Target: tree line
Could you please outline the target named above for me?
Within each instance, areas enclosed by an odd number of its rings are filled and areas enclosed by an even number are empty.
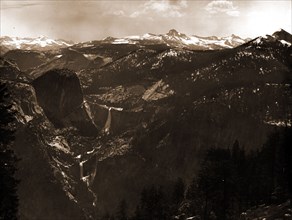
[[[15,112],[12,110],[12,106],[10,98],[10,92],[7,88],[6,84],[1,82],[0,85],[0,219],[6,220],[7,219],[12,220],[17,219],[18,215],[18,203],[17,188],[19,181],[15,177],[16,168],[16,164],[18,160],[15,155],[12,148],[12,144],[14,140],[14,136],[15,130],[12,125],[16,121],[14,116]]]
[[[193,219],[212,220],[231,220],[240,219],[241,214],[252,207],[256,207],[263,204],[280,204],[288,200],[292,201],[292,127],[276,128],[268,138],[265,144],[260,149],[247,152],[236,139],[231,148],[212,148],[208,149],[203,160],[202,160],[199,172],[194,175],[194,177],[190,183],[185,183],[182,178],[178,178],[175,183],[170,186],[158,186],[154,185],[144,188],[140,195],[140,200],[133,215],[127,208],[127,202],[122,200],[114,215],[108,214],[101,219],[114,220],[160,220],[179,219],[183,220],[189,218]]]

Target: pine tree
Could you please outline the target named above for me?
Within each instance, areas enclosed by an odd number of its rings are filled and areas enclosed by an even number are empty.
[[[246,187],[248,186],[247,179],[248,178],[247,173],[247,168],[246,157],[244,149],[240,147],[238,140],[236,140],[233,145],[232,148],[232,172],[233,188],[231,189],[232,193],[231,197],[232,201],[232,207],[231,207],[234,214],[243,212],[247,207],[247,196]]]
[[[169,219],[169,210],[168,203],[164,194],[163,189],[161,186],[154,186],[154,185],[149,188],[145,188],[141,193],[140,202],[137,207],[136,210],[134,218],[136,220],[165,220]]]
[[[125,200],[123,199],[120,203],[118,209],[116,217],[117,217],[117,220],[128,220],[127,211],[127,204]]]
[[[203,197],[202,192],[199,190],[197,177],[195,176],[188,187],[187,191],[186,192],[186,200],[188,203],[187,214],[190,216],[202,216],[202,208],[203,200],[202,202]]]
[[[177,178],[177,179],[173,187],[173,189],[170,202],[170,211],[172,216],[175,215],[179,214],[179,209],[181,204],[185,197],[184,195],[185,193],[185,184],[182,178]]]
[[[198,175],[198,189],[201,193],[202,207],[201,215],[203,216],[203,219],[208,219],[211,215],[213,219],[216,217],[223,220],[227,219],[230,203],[231,194],[230,189],[232,189],[232,170],[231,155],[229,150],[223,149],[210,149],[207,153],[204,161],[201,166],[201,169]]]
[[[172,201],[175,205],[179,205],[183,200],[184,198],[185,188],[185,184],[182,178],[178,178],[175,183],[174,188],[172,195]]]
[[[0,219],[8,219],[12,220],[17,219],[18,204],[17,189],[18,182],[14,177],[16,170],[15,166],[17,159],[12,150],[11,145],[14,139],[14,130],[9,127],[14,120],[13,113],[11,109],[12,106],[9,102],[9,93],[6,85],[2,83],[0,86],[0,178]]]
[[[284,178],[286,182],[286,186],[288,193],[288,199],[290,199],[290,204],[292,207],[292,127],[286,127],[283,132],[283,137],[281,142],[281,146],[283,154],[283,169],[282,167],[283,173],[283,178]]]

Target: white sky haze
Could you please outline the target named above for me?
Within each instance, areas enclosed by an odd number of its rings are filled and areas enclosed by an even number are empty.
[[[133,35],[141,35],[147,33],[153,33],[157,34],[166,33],[171,29],[175,29],[179,31],[190,35],[209,36],[213,35],[220,36],[226,36],[234,34],[244,37],[255,37],[260,35],[271,34],[278,29],[282,28],[291,33],[291,28],[292,8],[290,0],[282,1],[248,0],[250,1],[238,0],[215,0],[211,1],[205,0],[109,0],[93,0],[89,1],[81,0],[61,0],[57,1],[49,0],[29,1],[1,0],[1,36],[36,37],[42,35],[55,39],[62,38],[67,40],[82,41],[102,39],[108,36],[119,37]]]

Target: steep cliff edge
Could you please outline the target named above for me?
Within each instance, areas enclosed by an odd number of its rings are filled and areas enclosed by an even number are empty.
[[[85,135],[94,136],[98,135],[98,130],[88,114],[84,106],[83,95],[77,75],[73,71],[65,69],[55,69],[47,72],[42,75],[33,81],[32,83],[36,91],[38,102],[43,109],[46,115],[49,119],[56,127],[60,128],[72,125],[77,128],[78,128],[81,133]]]
[[[11,94],[11,100],[12,108],[15,112],[15,123],[8,125],[16,128],[15,141],[13,145],[13,149],[16,155],[20,160],[17,165],[17,171],[16,176],[20,181],[17,192],[19,201],[19,219],[23,220],[32,219],[42,219],[47,220],[56,219],[60,220],[69,219],[79,220],[88,219],[94,219],[94,203],[96,199],[95,194],[89,190],[86,184],[80,178],[79,171],[79,159],[75,158],[75,149],[70,147],[66,139],[65,135],[73,131],[77,137],[79,135],[74,127],[64,128],[66,131],[57,130],[47,117],[45,113],[38,103],[35,91],[32,85],[17,77],[22,74],[14,63],[4,60],[0,66],[0,70],[6,70],[4,73],[1,71],[0,81],[6,84]]]

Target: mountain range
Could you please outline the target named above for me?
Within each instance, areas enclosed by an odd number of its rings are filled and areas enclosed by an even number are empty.
[[[148,33],[141,36],[130,36],[122,38],[109,37],[101,41],[114,44],[158,44],[164,43],[172,46],[188,48],[193,49],[206,49],[204,50],[214,49],[231,48],[239,45],[249,40],[250,39],[243,39],[235,35],[232,35],[228,37],[218,37],[214,36],[208,37],[201,37],[193,35],[192,36],[188,36],[173,29],[166,34],[161,34],[157,35]],[[9,37],[5,36],[0,38],[0,43],[2,47],[4,47],[6,52],[12,49],[35,50],[33,49],[42,50],[49,50],[56,49],[64,47],[72,46],[74,44],[72,41],[58,40],[53,40],[43,36],[36,38],[29,38]]]
[[[34,50],[52,50],[73,45],[73,41],[66,41],[61,39],[57,40],[53,40],[48,38],[44,36],[42,36],[35,38],[28,38],[12,37],[4,36],[0,38],[1,51],[1,55],[2,55],[6,52],[13,49]]]
[[[214,36],[208,37],[202,37],[194,35],[188,36],[173,29],[166,34],[157,35],[149,33],[141,36],[131,36],[123,38],[111,38],[111,37],[104,39],[104,40],[113,44],[163,44],[163,43],[173,47],[179,47],[188,49],[207,50],[220,49],[227,48],[231,48],[235,47],[244,43],[251,39],[243,39],[238,36],[233,35],[226,37],[218,37]]]
[[[43,38],[24,40],[20,38],[1,38],[1,47],[5,47],[7,51],[1,56],[0,69],[0,81],[6,84],[12,94],[11,104],[16,112],[16,122],[13,126],[17,129],[14,150],[20,161],[17,176],[21,180],[18,191],[20,203],[20,219],[95,219],[108,212],[115,213],[119,203],[123,199],[127,201],[129,212],[133,213],[139,201],[139,196],[144,187],[154,185],[166,185],[181,177],[188,185],[197,173],[203,156],[210,147],[228,149],[236,140],[248,151],[260,149],[271,132],[278,127],[291,126],[292,102],[291,90],[292,76],[292,61],[291,34],[283,30],[264,36],[253,39],[242,39],[234,35],[225,38],[188,36],[171,29],[167,34],[159,35],[149,34],[119,38],[111,38],[74,44],[63,41],[53,41]],[[41,43],[42,39],[48,43]]]

